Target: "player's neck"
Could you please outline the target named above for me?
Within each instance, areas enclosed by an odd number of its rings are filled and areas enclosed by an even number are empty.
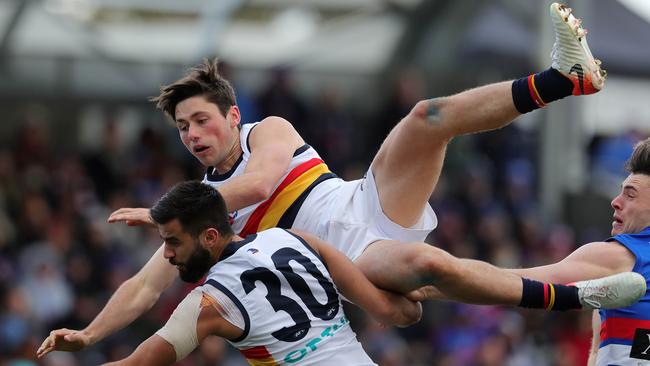
[[[226,156],[220,163],[214,166],[215,170],[220,174],[228,173],[238,161],[240,157],[243,153],[241,146],[238,139],[236,139],[233,144]]]
[[[235,234],[231,235],[233,236],[223,237],[221,238],[219,244],[214,247],[211,252],[212,256],[213,260],[214,258],[215,263],[220,259],[225,249],[230,243],[239,241],[243,240],[243,238]]]

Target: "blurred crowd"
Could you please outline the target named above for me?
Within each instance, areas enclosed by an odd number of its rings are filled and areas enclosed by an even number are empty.
[[[61,125],[50,123],[47,106],[21,114],[0,154],[0,365],[89,365],[124,357],[162,325],[189,287],[178,281],[147,314],[126,329],[77,354],[55,352],[40,360],[35,359],[35,349],[52,329],[62,327],[81,329],[93,319],[120,284],[138,270],[162,242],[155,229],[106,223],[109,213],[121,207],[148,207],[177,181],[202,178],[202,169],[177,140],[174,128],[151,106],[143,123],[128,124],[110,114],[79,113],[77,126],[66,131],[68,141],[55,143],[51,137]],[[460,138],[451,143],[443,176],[430,202],[439,217],[439,225],[427,240],[460,257],[479,258],[504,267],[530,266],[557,261],[588,240],[604,239],[608,232],[607,226],[589,238],[577,234],[571,227],[542,216],[537,201],[537,131],[525,130],[515,124],[499,131]],[[469,365],[566,366],[585,365],[590,341],[590,312],[552,313],[500,307],[463,305],[447,302],[427,302],[421,323],[406,329],[383,328],[352,306],[345,306],[366,350],[380,366],[416,365],[465,366]],[[315,98],[303,98],[292,85],[288,70],[276,70],[267,86],[255,93],[239,88],[238,97],[245,123],[266,115],[278,115],[289,119],[338,175],[352,180],[361,176],[388,130],[424,95],[423,89],[407,79],[401,80],[374,114],[365,116],[349,108],[336,91],[330,88]],[[181,365],[244,365],[244,358],[218,338],[209,338]],[[633,139],[622,136],[596,141],[591,148],[595,163],[604,173],[619,174],[625,149],[631,150]]]

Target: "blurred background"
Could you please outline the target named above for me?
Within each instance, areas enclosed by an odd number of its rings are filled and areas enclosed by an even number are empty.
[[[244,122],[254,122],[269,114],[288,118],[338,175],[350,179],[360,178],[389,129],[420,99],[452,94],[476,85],[516,78],[547,68],[554,38],[546,1],[516,0],[221,0],[1,0],[0,5],[0,365],[89,365],[124,357],[162,325],[187,289],[179,281],[148,313],[130,327],[78,354],[55,353],[36,361],[35,349],[52,328],[82,328],[92,320],[118,286],[142,266],[160,244],[157,231],[105,223],[109,213],[121,207],[148,207],[177,181],[202,178],[203,170],[181,144],[171,123],[146,100],[203,58],[220,57],[222,71],[235,86]],[[458,138],[450,146],[441,182],[430,200],[441,222],[428,240],[458,256],[478,258],[506,267],[532,266],[557,261],[582,244],[608,237],[612,212],[609,204],[625,174],[623,166],[635,142],[650,135],[650,1],[585,0],[568,2],[585,21],[591,49],[610,73],[605,91],[593,96],[567,99],[527,115],[503,130]],[[421,323],[407,329],[381,328],[354,307],[348,308],[356,330],[370,356],[381,365],[518,365],[585,365],[590,341],[590,313],[550,314],[506,308],[429,302]],[[243,365],[243,358],[218,338],[209,338],[182,365]]]

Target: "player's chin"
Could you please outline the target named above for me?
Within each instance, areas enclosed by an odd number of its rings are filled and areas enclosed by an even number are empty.
[[[211,147],[206,149],[199,152],[192,152],[193,156],[195,156],[196,159],[200,161],[202,165],[207,166],[212,166],[216,165],[215,159],[212,156],[212,151]]]
[[[188,271],[187,269],[183,268],[184,269],[179,268],[178,270],[179,272],[179,276],[182,281],[188,283],[195,283],[199,282],[202,278],[204,274],[199,272],[193,271]]]
[[[198,154],[194,153],[193,154],[198,161],[203,165],[207,167],[207,166],[211,166],[211,165],[205,157],[197,155]]]

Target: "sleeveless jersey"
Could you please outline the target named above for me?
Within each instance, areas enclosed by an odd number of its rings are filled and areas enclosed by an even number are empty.
[[[316,151],[310,146],[306,144],[295,151],[288,170],[274,189],[270,197],[265,201],[251,205],[230,213],[231,224],[235,233],[243,237],[272,227],[289,228],[295,227],[316,234],[323,229],[315,227],[320,221],[312,220],[299,226],[294,226],[294,222],[304,201],[312,192],[316,186],[326,180],[337,177],[328,168]],[[213,167],[209,168],[204,178],[203,182],[217,188],[231,179],[244,173],[250,154],[249,137],[252,130],[259,122],[242,125],[240,132],[240,144],[243,151],[242,155],[229,172],[222,174],[217,174]]]
[[[625,308],[600,310],[601,324],[600,334],[601,344],[598,352],[597,365],[619,365],[623,366],[632,365],[650,365],[650,295],[647,291],[639,302]],[[650,280],[650,226],[637,234],[620,234],[608,239],[607,241],[615,241],[624,246],[636,256],[636,261],[632,271],[639,273],[644,276],[646,280]]]
[[[275,228],[248,236],[245,240],[231,243],[225,248],[219,261],[210,270],[202,290],[209,295],[217,289],[229,297],[243,315],[244,327],[242,337],[228,341],[240,351],[252,366],[288,365],[375,365],[365,353],[351,328],[341,306],[338,292],[326,267],[319,256],[302,238],[282,229]]]

